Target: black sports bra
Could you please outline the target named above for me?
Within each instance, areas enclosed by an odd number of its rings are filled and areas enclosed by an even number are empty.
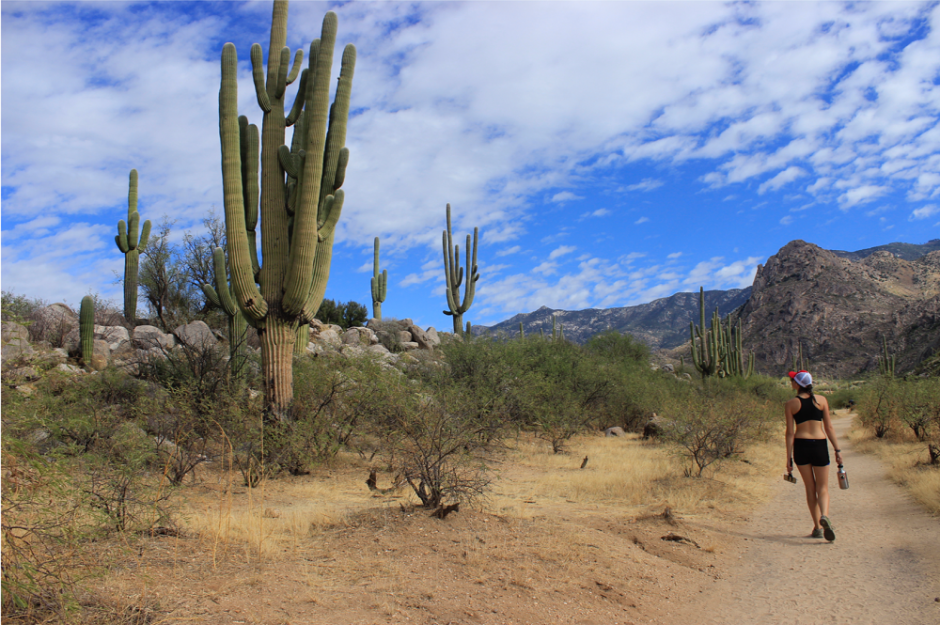
[[[796,397],[800,400],[801,406],[799,411],[793,415],[794,420],[796,424],[800,424],[810,420],[823,421],[823,411],[815,405],[812,398]]]

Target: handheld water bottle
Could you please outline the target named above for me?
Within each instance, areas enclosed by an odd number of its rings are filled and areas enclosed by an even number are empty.
[[[849,488],[849,483],[848,479],[847,474],[842,464],[839,464],[837,474],[840,489],[845,490]]]

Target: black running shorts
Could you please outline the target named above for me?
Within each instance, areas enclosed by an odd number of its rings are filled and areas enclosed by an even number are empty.
[[[828,450],[827,439],[810,439],[794,438],[793,452],[794,462],[797,465],[828,466],[830,462]]]

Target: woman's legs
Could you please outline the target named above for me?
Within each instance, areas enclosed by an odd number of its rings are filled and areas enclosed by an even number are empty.
[[[821,469],[829,469],[826,467],[815,467],[808,465],[796,465],[799,471],[805,488],[807,504],[811,514],[814,524],[814,529],[821,529],[820,520],[821,513],[817,493],[817,485],[816,481],[815,470]],[[828,510],[828,490],[826,490],[826,510]]]
[[[815,490],[817,503],[821,516],[828,516],[829,500],[828,478],[829,466],[813,466],[812,470],[815,480]]]

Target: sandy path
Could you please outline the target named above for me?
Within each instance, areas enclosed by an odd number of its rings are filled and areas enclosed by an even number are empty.
[[[875,457],[853,452],[846,436],[852,417],[833,419],[852,486],[845,492],[838,488],[834,464],[830,473],[830,515],[836,530],[836,542],[806,538],[812,528],[802,483],[794,485],[780,480],[774,498],[737,532],[745,545],[738,564],[724,577],[701,589],[701,601],[691,603],[674,623],[737,625],[743,624],[830,625],[940,625],[940,563],[940,520],[925,513],[897,486],[887,480],[882,465]]]

